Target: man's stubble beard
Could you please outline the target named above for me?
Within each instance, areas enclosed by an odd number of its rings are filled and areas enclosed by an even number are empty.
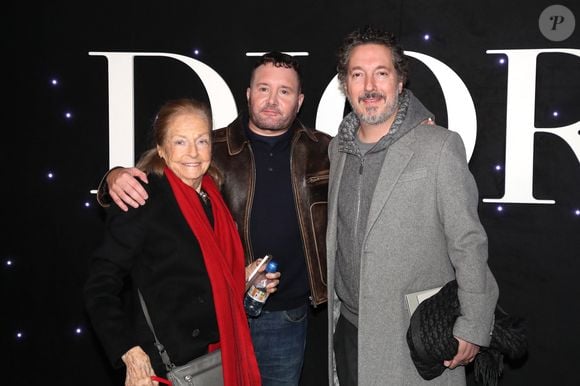
[[[287,131],[290,127],[292,123],[295,119],[297,114],[291,115],[287,117],[280,115],[273,123],[269,120],[262,119],[259,114],[254,114],[253,112],[251,100],[248,103],[249,118],[250,122],[260,130],[277,131]],[[268,106],[264,107],[267,108]]]
[[[391,104],[387,104],[383,112],[378,114],[368,113],[362,107],[360,111],[353,107],[354,105],[350,97],[348,97],[349,102],[353,111],[358,118],[360,122],[370,125],[376,125],[384,123],[396,113],[398,109],[399,100],[398,99],[398,94],[395,94],[395,97]],[[365,97],[366,94],[359,98],[359,99]]]

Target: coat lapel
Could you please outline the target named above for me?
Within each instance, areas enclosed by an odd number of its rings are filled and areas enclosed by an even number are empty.
[[[377,220],[383,208],[386,204],[396,183],[407,166],[413,155],[414,151],[409,147],[410,143],[414,142],[414,130],[401,138],[387,149],[387,153],[384,160],[377,182],[370,207],[365,237],[366,238]]]

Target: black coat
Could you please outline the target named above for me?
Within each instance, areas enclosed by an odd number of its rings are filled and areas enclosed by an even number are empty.
[[[104,239],[92,256],[88,279],[84,287],[85,304],[93,325],[114,367],[122,366],[121,356],[128,350],[137,345],[147,352],[157,374],[162,375],[165,371],[158,352],[153,344],[154,338],[147,325],[138,299],[137,288],[141,290],[147,304],[156,333],[174,363],[180,365],[207,352],[207,344],[219,341],[219,336],[211,287],[199,244],[181,212],[166,177],[149,175],[149,184],[145,186],[151,199],[144,206],[124,212],[114,205],[107,209],[107,221]]]

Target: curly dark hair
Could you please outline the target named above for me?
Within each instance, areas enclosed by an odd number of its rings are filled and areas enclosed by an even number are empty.
[[[367,25],[367,26],[355,30],[348,34],[339,48],[337,53],[338,61],[337,66],[338,78],[342,89],[345,90],[345,81],[347,76],[348,64],[353,49],[359,45],[368,44],[374,44],[383,45],[391,50],[393,58],[393,63],[399,78],[405,84],[408,77],[409,69],[408,58],[404,53],[403,49],[399,44],[396,38],[392,33]]]
[[[271,51],[261,56],[255,63],[251,75],[250,80],[250,84],[252,83],[254,76],[256,68],[269,63],[274,65],[276,67],[282,67],[292,69],[298,74],[298,79],[299,93],[302,87],[302,75],[299,62],[292,56],[281,52],[275,51]]]

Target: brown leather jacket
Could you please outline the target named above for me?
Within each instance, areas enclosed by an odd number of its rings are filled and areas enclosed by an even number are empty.
[[[293,122],[294,133],[291,148],[291,171],[295,205],[303,243],[311,295],[311,303],[315,306],[327,301],[326,259],[326,234],[329,163],[327,150],[331,137],[324,133],[304,127],[298,119]],[[240,117],[228,126],[214,131],[212,155],[213,159],[212,165],[218,170],[221,178],[220,189],[224,199],[236,221],[243,244],[248,263],[254,260],[249,231],[250,217],[255,185],[255,170],[254,157]]]

